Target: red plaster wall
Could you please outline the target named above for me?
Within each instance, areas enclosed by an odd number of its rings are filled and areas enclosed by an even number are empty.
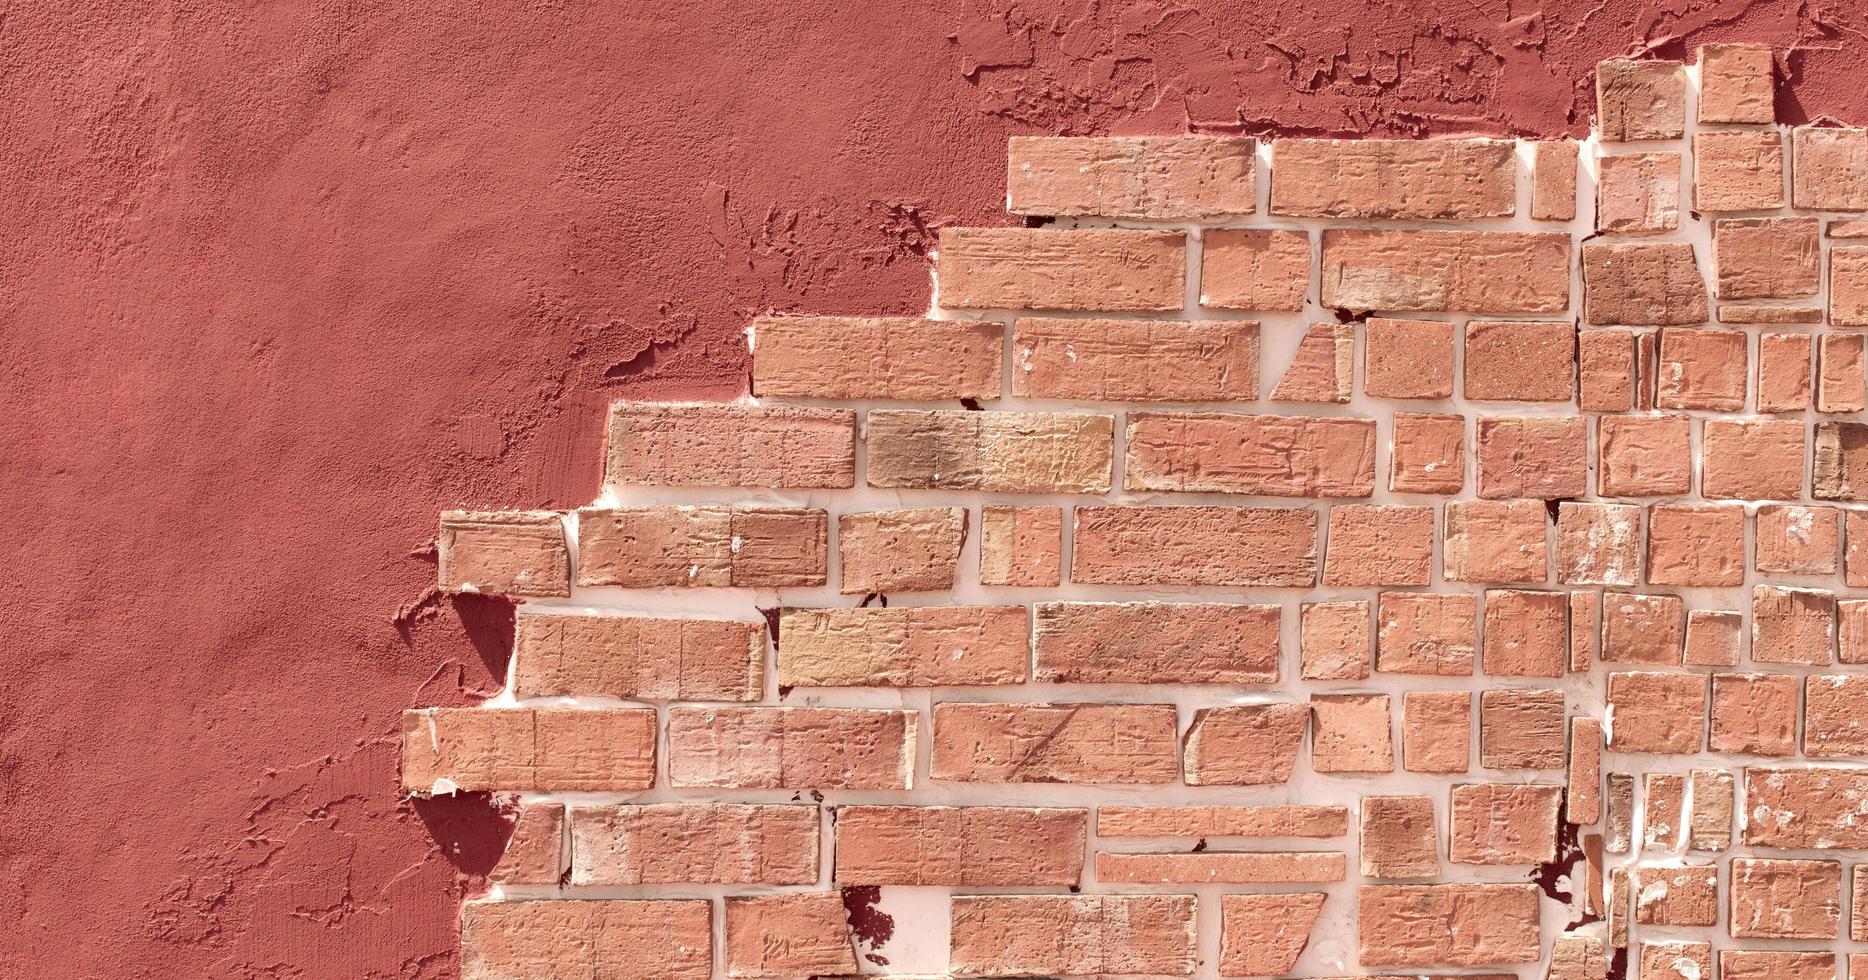
[[[731,396],[743,388],[742,321],[759,310],[916,313],[926,306],[925,250],[940,224],[1001,222],[1007,134],[1233,130],[1353,134],[1582,134],[1596,59],[1647,49],[1682,58],[1702,41],[1763,40],[1789,52],[1780,119],[1827,113],[1868,124],[1868,12],[1845,0],[1514,0],[1273,3],[1053,1],[800,3],[372,4],[44,4],[11,6],[0,21],[1,352],[2,630],[11,662],[0,695],[0,976],[439,977],[456,973],[456,906],[497,856],[508,826],[484,799],[398,800],[394,735],[403,706],[475,702],[503,675],[503,605],[434,595],[434,514],[447,506],[570,506],[592,497],[601,405],[615,396]]]

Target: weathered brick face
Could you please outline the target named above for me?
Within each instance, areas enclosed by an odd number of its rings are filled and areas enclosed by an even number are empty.
[[[468,978],[1476,976],[1741,978],[1868,977],[1868,598],[1868,247],[1868,130],[1774,124],[1774,53],[1740,43],[1702,49],[1697,70],[1656,58],[1603,63],[1595,136],[1578,141],[1015,137],[1008,148],[1008,210],[1054,223],[940,230],[934,310],[924,318],[763,314],[748,323],[750,398],[731,404],[621,403],[610,408],[602,495],[569,513],[448,511],[439,522],[439,586],[515,600],[510,689],[484,707],[412,709],[403,720],[402,780],[409,793],[492,792],[519,804],[512,841],[461,920]]]

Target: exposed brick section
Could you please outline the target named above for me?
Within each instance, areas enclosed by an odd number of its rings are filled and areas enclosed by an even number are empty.
[[[780,687],[909,687],[1010,684],[1026,680],[1028,614],[1024,606],[941,606],[923,607],[811,609],[784,609],[778,620],[778,676]]]
[[[1378,610],[1377,671],[1385,672],[1468,677],[1473,671],[1478,616],[1476,596],[1465,594],[1446,594],[1385,592],[1380,597]]]
[[[1747,218],[1714,221],[1714,259],[1718,271],[1716,289],[1719,299],[1795,298],[1815,295],[1819,289],[1820,222],[1813,218]]]
[[[1560,691],[1548,689],[1490,689],[1482,692],[1480,698],[1480,764],[1488,769],[1522,769],[1555,770],[1564,768],[1566,742],[1564,697]]]
[[[1438,838],[1433,801],[1426,796],[1365,796],[1362,802],[1359,837],[1360,871],[1366,877],[1391,879],[1432,878],[1440,875],[1441,867],[1438,857]]]
[[[1828,952],[1806,952],[1762,950],[1720,949],[1718,953],[1719,976],[1728,980],[1828,980],[1835,976],[1836,966],[1835,954]]]
[[[1699,122],[1724,123],[1770,123],[1774,121],[1773,53],[1768,46],[1748,44],[1717,44],[1698,48],[1698,62],[1701,73],[1698,115]]]
[[[1119,853],[1104,851],[1096,855],[1096,872],[1099,880],[1113,884],[1215,884],[1325,883],[1343,880],[1345,869],[1344,855],[1339,852],[1148,854]]]
[[[1697,409],[1717,411],[1739,411],[1745,406],[1747,379],[1747,337],[1743,331],[1707,328],[1687,329],[1666,328],[1660,332],[1659,369],[1655,394],[1655,406],[1664,409]]]
[[[1625,593],[1607,593],[1604,597],[1604,626],[1603,661],[1676,666],[1681,662],[1684,633],[1684,604],[1679,597],[1668,595],[1645,595]]]
[[[1323,234],[1321,303],[1325,307],[1358,310],[1466,312],[1476,314],[1560,313],[1569,307],[1569,236],[1555,233],[1367,230],[1331,229]]]
[[[1836,414],[1857,412],[1868,406],[1868,400],[1864,396],[1864,381],[1868,374],[1868,356],[1864,355],[1865,338],[1860,333],[1825,333],[1818,337],[1816,408],[1819,413]]]
[[[615,485],[792,488],[850,488],[854,481],[855,413],[850,410],[726,405],[656,405],[625,402],[615,405],[610,414],[606,482]]]
[[[1695,262],[1693,245],[1684,243],[1590,243],[1582,246],[1586,322],[1599,325],[1670,325],[1702,323],[1710,316],[1706,285]]]
[[[1271,605],[1239,605],[1208,603],[1067,603],[1037,603],[1032,640],[1037,681],[1069,683],[1142,683],[1269,684],[1278,680],[1280,606]],[[1023,618],[1021,609],[1018,637],[1022,664]]]
[[[1292,361],[1270,394],[1272,401],[1328,403],[1348,403],[1353,392],[1355,362],[1355,326],[1348,324],[1316,324],[1306,332]]]
[[[1348,680],[1363,679],[1369,677],[1372,644],[1370,603],[1366,599],[1302,604],[1300,638],[1300,677],[1305,680]]]
[[[1540,864],[1555,860],[1558,813],[1562,787],[1556,785],[1476,783],[1452,787],[1449,860],[1459,864]]]
[[[1454,368],[1455,324],[1439,321],[1407,320],[1373,317],[1365,323],[1364,394],[1381,398],[1437,400],[1453,396],[1455,379]]]
[[[1802,126],[1792,130],[1792,153],[1794,164],[1792,186],[1792,205],[1798,209],[1829,211],[1868,211],[1868,186],[1860,179],[1868,169],[1868,130],[1827,128]]]
[[[1077,583],[1128,585],[1187,585],[1309,587],[1317,578],[1317,514],[1314,510],[1293,508],[1176,506],[1076,507],[1070,580]]]
[[[1540,955],[1538,892],[1534,886],[1519,884],[1440,884],[1436,885],[1364,885],[1359,892],[1359,960],[1365,966],[1481,966],[1534,962]]]
[[[949,228],[941,230],[936,271],[941,304],[951,308],[972,308],[1107,311],[1169,311],[1182,309],[1185,277],[1185,237],[1179,232],[1104,229],[1066,230],[994,228]]]
[[[1373,492],[1376,423],[1371,419],[1196,413],[1134,413],[1129,416],[1124,486],[1133,490],[1233,493],[1297,497],[1366,497]]]
[[[1636,351],[1634,334],[1629,330],[1610,328],[1582,329],[1578,335],[1578,407],[1584,411],[1597,412],[1624,412],[1631,408],[1635,377]]]
[[[1831,323],[1840,326],[1868,326],[1868,247],[1852,246],[1837,246],[1830,251],[1830,290],[1829,317]]]
[[[1309,708],[1299,702],[1225,706],[1198,710],[1186,734],[1183,753],[1186,782],[1190,785],[1260,785],[1284,783],[1290,779],[1309,722]]]
[[[1310,702],[1313,716],[1312,733],[1312,768],[1319,773],[1372,773],[1391,772],[1395,768],[1389,696],[1385,695],[1344,695],[1313,695]]]
[[[785,977],[856,972],[857,966],[855,951],[841,895],[835,892],[802,893],[730,897],[724,901],[725,944],[728,974],[735,977]]]
[[[1110,488],[1113,446],[1113,419],[1108,415],[1049,413],[995,413],[956,411],[876,410],[869,413],[865,425],[868,482],[871,487],[961,490],[1013,493],[1104,493]]]
[[[516,621],[514,686],[520,696],[598,696],[652,700],[756,701],[762,696],[766,640],[763,624],[714,620],[682,619],[620,615],[574,615],[521,613]]]
[[[1692,479],[1691,420],[1683,415],[1631,416],[1599,416],[1597,430],[1598,465],[1596,471],[1597,492],[1604,496],[1630,497],[1683,495],[1690,492]]]
[[[523,808],[498,863],[489,875],[489,880],[505,885],[558,885],[566,867],[566,833],[565,806],[560,803],[536,803]]]
[[[1538,220],[1569,221],[1575,218],[1579,144],[1572,141],[1571,140],[1533,142],[1531,217]]]
[[[576,583],[583,586],[662,587],[797,587],[823,585],[827,576],[827,513],[818,509],[710,506],[589,508],[579,512],[579,560]]]
[[[1743,499],[1796,499],[1802,496],[1806,471],[1805,458],[1806,428],[1801,421],[1743,418],[1739,419],[1707,419],[1703,425],[1701,455],[1701,494],[1708,498]]]
[[[1758,337],[1757,410],[1763,413],[1805,411],[1811,404],[1811,340],[1808,334],[1763,333]]]
[[[1325,586],[1385,585],[1394,586],[1426,586],[1430,581],[1435,523],[1432,507],[1357,505],[1340,505],[1330,508],[1326,536],[1326,554],[1322,581]]]
[[[1755,567],[1761,572],[1792,575],[1834,575],[1838,569],[1837,557],[1841,538],[1841,522],[1836,508],[1793,505],[1767,505],[1757,509]]]
[[[1390,453],[1389,489],[1398,493],[1454,494],[1464,489],[1466,477],[1466,422],[1463,416],[1446,414],[1398,413],[1392,419],[1393,438]]]
[[[1737,858],[1732,861],[1729,919],[1733,938],[1802,939],[1834,939],[1838,937],[1841,901],[1841,863],[1834,861]]]
[[[1258,396],[1259,326],[1251,322],[1180,323],[1160,321],[1084,320],[1049,318],[1019,318],[1014,327],[1011,391],[1014,396],[1047,399],[1146,402],[1250,401]],[[997,395],[997,375],[995,370],[992,397]]]
[[[1860,800],[1868,797],[1868,768],[1833,766],[1780,769],[1748,766],[1744,771],[1744,798],[1751,812],[1743,827],[1744,843],[1749,846],[1794,849],[1857,849],[1868,845],[1868,823],[1861,822],[1856,811]]]
[[[1478,494],[1485,498],[1578,498],[1586,494],[1587,426],[1584,418],[1576,416],[1481,417],[1477,424]]]
[[[941,591],[954,587],[960,554],[967,532],[968,512],[961,508],[921,508],[916,509],[841,515],[838,530],[843,593],[857,595],[903,591]]]
[[[1265,229],[1222,229],[1204,234],[1200,304],[1205,308],[1271,311],[1301,311],[1309,290],[1312,253],[1309,235],[1305,232]]]
[[[941,703],[934,707],[931,776],[937,780],[998,783],[1146,784],[1171,782],[1178,778],[1175,714],[1172,705],[1082,704],[995,704]]]
[[[723,883],[732,884],[808,884],[816,881],[819,851],[819,809],[813,805],[679,804],[576,806],[571,810],[572,884],[618,885]]]
[[[1541,677],[1560,677],[1564,674],[1568,655],[1568,596],[1563,592],[1496,589],[1485,592],[1485,609],[1483,621],[1482,672],[1490,676]]]
[[[922,400],[997,399],[1000,394],[1003,326],[993,322],[884,317],[769,316],[755,319],[750,329],[753,344],[752,393],[759,397]]]
[[[1441,773],[1462,773],[1469,770],[1472,694],[1464,691],[1408,691],[1404,697],[1403,740],[1403,768],[1410,772]]]
[[[1624,753],[1687,754],[1700,751],[1705,742],[1704,729],[1707,706],[1707,687],[1704,675],[1652,672],[1616,672],[1608,675],[1607,703],[1611,713],[1609,748]]]
[[[1634,505],[1563,501],[1559,506],[1556,540],[1556,555],[1559,581],[1568,585],[1596,585],[1631,586],[1636,584],[1642,528],[1641,507]]]
[[[655,785],[656,731],[655,711],[642,709],[520,708],[492,709],[431,708],[404,711],[402,722],[402,787],[416,793],[467,791],[640,791]]]
[[[982,585],[996,586],[1055,587],[1061,582],[1062,510],[1056,507],[1000,506],[982,507],[980,542],[980,580]]]
[[[1650,508],[1648,519],[1647,580],[1649,584],[1694,587],[1730,587],[1744,584],[1747,523],[1745,509],[1739,505],[1658,505]]]
[[[1290,974],[1306,946],[1326,898],[1325,893],[1308,893],[1222,896],[1222,943],[1219,969],[1222,976],[1272,976]]]
[[[448,511],[441,514],[437,544],[439,588],[452,592],[482,592],[527,597],[568,596],[570,591],[570,565],[561,516],[552,512],[492,512]]]
[[[1017,976],[1192,975],[1196,960],[1194,933],[1195,899],[1189,895],[1018,895],[955,897],[952,907],[950,968],[958,975]]]
[[[1083,216],[1155,221],[1190,220],[1248,215],[1255,211],[1255,141],[1248,138],[1212,137],[1124,137],[1112,138],[1012,137],[1008,142],[1007,209],[1016,215]]]
[[[1599,176],[1597,192],[1595,227],[1599,234],[1661,235],[1678,229],[1680,212],[1682,157],[1676,152],[1605,155],[1598,162]]]
[[[1495,322],[1473,321],[1465,327],[1463,395],[1470,400],[1493,401],[1570,402],[1575,396],[1576,331],[1569,322]]]
[[[1784,179],[1785,162],[1782,138],[1776,131],[1706,131],[1694,136],[1694,206],[1701,211],[1716,212],[1779,209],[1785,204]]]
[[[1478,139],[1450,140],[1367,140],[1280,139],[1273,142],[1271,205],[1272,214],[1308,217],[1428,219],[1471,219],[1510,215],[1516,208],[1514,148],[1510,141]]]
[[[1294,806],[1225,806],[1157,807],[1103,806],[1098,808],[1097,831],[1101,838],[1143,837],[1259,837],[1324,838],[1341,837],[1348,832],[1348,815],[1345,807],[1298,805]]]
[[[917,716],[909,711],[843,708],[742,707],[736,708],[676,708],[667,713],[668,778],[675,787],[710,787],[748,789],[909,789],[913,784]]]
[[[1597,126],[1602,139],[1612,141],[1675,139],[1684,134],[1685,122],[1686,75],[1678,62],[1613,59],[1602,62],[1596,71]]]
[[[1799,680],[1795,675],[1766,673],[1715,673],[1712,677],[1712,694],[1709,746],[1714,752],[1785,757],[1794,753],[1798,716],[1798,696]]]
[[[461,932],[461,973],[467,980],[494,980],[511,977],[614,977],[618,980],[706,980],[712,975],[711,904],[703,900],[654,901],[562,900],[513,902],[475,901],[463,906]]]
[[[1087,826],[1087,810],[984,806],[843,806],[836,810],[836,880],[844,885],[1075,886],[1082,877]]]

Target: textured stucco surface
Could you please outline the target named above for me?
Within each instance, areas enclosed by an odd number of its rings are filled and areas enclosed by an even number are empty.
[[[9,9],[0,23],[3,251],[0,458],[10,560],[0,566],[11,666],[0,696],[0,973],[9,976],[452,976],[458,903],[498,855],[508,823],[485,799],[398,800],[394,735],[403,706],[471,703],[489,695],[504,669],[507,607],[433,593],[433,514],[446,507],[570,507],[595,493],[602,403],[616,397],[727,397],[744,388],[743,321],[760,310],[918,314],[926,305],[925,251],[939,225],[1003,223],[1004,138],[1017,133],[1226,131],[1371,135],[1584,133],[1595,60],[1649,49],[1678,58],[1711,40],[1768,41],[1784,52],[1780,121],[1826,114],[1868,124],[1868,13],[1844,2],[1571,2],[1176,4],[1144,3],[892,3],[344,6],[46,5]]]

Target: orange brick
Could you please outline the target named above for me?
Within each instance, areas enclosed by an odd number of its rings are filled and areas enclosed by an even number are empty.
[[[1555,785],[1478,783],[1453,786],[1451,792],[1449,858],[1453,863],[1478,865],[1550,863],[1556,856],[1556,831],[1563,788]]]
[[[1346,694],[1342,695],[1312,695],[1310,701],[1313,717],[1312,769],[1319,773],[1358,772],[1393,772],[1394,759],[1389,696],[1384,694]]]
[[[1768,505],[1759,508],[1757,515],[1755,567],[1760,572],[1797,575],[1832,575],[1837,572],[1841,530],[1840,513],[1833,507],[1793,505]]]
[[[1297,497],[1367,497],[1373,492],[1376,425],[1373,419],[1331,417],[1140,412],[1129,414],[1124,487],[1130,490],[1231,493]]]
[[[1567,593],[1502,589],[1485,591],[1482,671],[1490,676],[1562,677],[1565,671],[1568,651],[1568,598]]]
[[[1015,215],[1082,216],[1151,221],[1193,220],[1253,214],[1256,208],[1256,141],[1250,138],[1184,136],[1166,137],[1011,137],[1008,141],[1007,210]]]
[[[1700,587],[1728,587],[1744,585],[1746,565],[1746,514],[1742,504],[1682,504],[1652,506],[1648,518],[1647,577],[1649,584]]]
[[[1749,499],[1796,499],[1802,497],[1805,475],[1805,427],[1801,421],[1748,418],[1708,420],[1704,423],[1701,458],[1701,491],[1706,498]]]
[[[1490,769],[1563,769],[1565,764],[1565,710],[1562,692],[1548,689],[1490,689],[1480,693],[1480,746],[1481,766]]]
[[[1096,873],[1099,882],[1114,884],[1267,884],[1340,882],[1345,877],[1345,855],[1341,852],[1279,852],[1125,853],[1102,851],[1096,854]]]
[[[1868,846],[1868,822],[1861,821],[1856,810],[1862,799],[1868,799],[1868,767],[1818,766],[1776,769],[1753,766],[1744,768],[1745,800],[1754,815],[1743,823],[1744,841],[1747,846],[1789,849],[1859,849]]]
[[[1656,406],[1665,409],[1701,409],[1721,411],[1738,411],[1744,409],[1748,376],[1747,361],[1747,337],[1743,331],[1706,328],[1683,329],[1667,328],[1660,331],[1660,361],[1656,392]]]
[[[1669,61],[1610,59],[1600,62],[1596,70],[1597,130],[1604,141],[1662,140],[1679,138],[1684,133],[1685,115],[1686,77],[1681,63]]]
[[[1610,415],[1597,418],[1598,461],[1597,490],[1601,495],[1614,497],[1683,495],[1690,493],[1693,467],[1691,448],[1691,420],[1683,415],[1632,416]]]
[[[1714,258],[1717,271],[1717,297],[1724,300],[1815,296],[1820,286],[1820,222],[1814,218],[1733,218],[1714,221]]]
[[[713,620],[691,620],[605,614],[573,615],[527,613],[520,614],[516,621],[514,688],[520,696],[594,696],[656,700],[755,701],[762,695],[765,652],[764,624]]]
[[[956,896],[952,901],[949,968],[955,975],[1014,976],[1192,975],[1195,967],[1195,898],[1190,895],[1007,895],[999,896]]]
[[[1036,664],[1035,680],[1042,683],[1270,684],[1278,679],[1281,606],[1219,603],[1115,602],[1042,602],[1033,606],[1035,618],[1031,641]]]
[[[1718,953],[1719,975],[1723,980],[1832,980],[1836,975],[1836,958],[1833,952],[1803,952],[1771,950],[1720,949]]]
[[[961,550],[967,534],[968,510],[957,507],[933,507],[841,515],[838,522],[839,552],[842,578],[841,593],[851,595],[905,591],[946,591],[954,586]]]
[[[1454,387],[1455,325],[1448,322],[1395,319],[1372,317],[1365,323],[1364,394],[1381,398],[1434,400],[1452,398]]]
[[[734,977],[793,977],[802,975],[855,974],[857,964],[848,915],[839,892],[808,892],[798,893],[727,897],[724,902],[725,945],[728,975]]]
[[[1702,609],[1689,611],[1686,624],[1683,663],[1689,666],[1716,666],[1729,667],[1738,665],[1743,638],[1743,616],[1735,611],[1711,610]]]
[[[1807,306],[1741,303],[1737,304],[1722,304],[1718,309],[1718,321],[1725,324],[1814,324],[1823,322],[1823,309],[1819,306]]]
[[[940,230],[937,258],[938,300],[946,308],[1077,310],[1106,312],[1179,310],[1183,306],[1185,273],[1185,236],[1179,232],[1118,229],[948,228]]]
[[[982,507],[980,542],[980,583],[988,586],[1056,587],[1061,581],[1062,511],[1059,507],[990,505]]]
[[[1665,595],[1642,595],[1626,593],[1609,593],[1604,596],[1604,628],[1603,661],[1664,665],[1676,665],[1681,662],[1684,633],[1684,606],[1680,597]]]
[[[1749,44],[1719,44],[1702,46],[1697,50],[1701,77],[1697,119],[1703,123],[1772,123],[1774,119],[1774,100],[1773,55],[1769,46]]]
[[[1578,159],[1578,144],[1572,140],[1533,141],[1531,217],[1538,220],[1570,221],[1575,218]]]
[[[1367,678],[1370,673],[1371,646],[1370,603],[1365,600],[1304,603],[1301,608],[1300,643],[1300,675],[1303,680],[1350,680]]]
[[[865,425],[868,484],[880,488],[967,490],[1009,493],[1105,493],[1111,487],[1113,451],[1113,418],[1104,414],[891,410],[870,410]]]
[[[1681,197],[1682,158],[1678,151],[1608,155],[1599,157],[1595,225],[1598,234],[1616,233],[1645,235],[1671,232],[1678,228]]]
[[[937,780],[992,783],[1158,784],[1176,781],[1179,775],[1175,707],[1161,704],[999,704],[947,702],[934,705],[931,777]]]
[[[1817,422],[1815,428],[1813,456],[1812,496],[1817,499],[1834,500],[1855,500],[1868,499],[1868,424],[1845,422]]]
[[[579,557],[576,582],[583,586],[621,586],[626,588],[683,587],[800,587],[824,585],[827,575],[827,515],[823,510],[760,507],[692,506],[656,506],[648,507],[590,508],[579,510]]]
[[[1763,333],[1759,336],[1757,378],[1757,405],[1759,413],[1803,412],[1811,406],[1811,340],[1808,334]]]
[[[675,708],[667,712],[668,772],[671,786],[682,787],[789,789],[909,789],[913,784],[917,714],[907,710],[787,707]]]
[[[1830,275],[1829,322],[1838,326],[1857,326],[1868,325],[1868,247],[1856,246],[1837,246],[1830,251]]]
[[[1731,845],[1731,827],[1735,806],[1736,784],[1731,772],[1721,769],[1696,769],[1691,770],[1689,783],[1692,805],[1688,826],[1690,847],[1697,851],[1723,851]]]
[[[1364,967],[1399,966],[1474,966],[1534,963],[1541,957],[1539,892],[1533,884],[1472,884],[1362,885],[1358,892],[1359,962]]]
[[[1443,311],[1482,314],[1557,313],[1569,308],[1569,235],[1560,233],[1429,230],[1369,230],[1331,229],[1323,232],[1322,305],[1330,309],[1404,311]]]
[[[1575,394],[1576,329],[1570,322],[1474,321],[1466,324],[1464,338],[1464,397],[1479,400],[1543,402],[1569,402]]]
[[[836,810],[835,880],[843,886],[1076,886],[1082,877],[1088,815],[1086,810],[985,806],[842,806]]]
[[[1303,308],[1310,286],[1311,246],[1308,232],[1267,229],[1216,229],[1203,233],[1200,306],[1211,309],[1298,311]]]
[[[1463,773],[1470,769],[1471,693],[1463,691],[1408,691],[1404,693],[1403,726],[1403,768],[1408,772]]]
[[[569,596],[570,592],[570,565],[561,516],[548,511],[482,512],[455,510],[441,513],[437,543],[439,588],[451,592],[480,592],[527,597]]]
[[[1259,368],[1259,326],[1251,321],[1216,321],[1199,323],[1097,319],[1019,318],[1014,326],[1012,395],[1044,399],[1141,402],[1251,401],[1257,397]]]
[[[1190,785],[1255,785],[1280,784],[1289,781],[1309,720],[1309,708],[1301,703],[1270,703],[1221,706],[1197,711],[1185,739],[1185,781]]]
[[[489,880],[500,884],[557,886],[566,868],[566,835],[565,806],[561,803],[532,803],[522,808],[496,867],[489,873]]]
[[[753,345],[752,392],[757,397],[918,400],[997,399],[1001,394],[1003,325],[988,321],[944,321],[905,317],[765,316],[755,319],[748,333]]]
[[[1674,325],[1703,323],[1710,313],[1705,282],[1699,272],[1690,243],[1591,243],[1582,245],[1586,321],[1593,325]]]
[[[706,901],[577,900],[475,901],[464,903],[461,915],[461,975],[468,980],[491,980],[509,977],[613,977],[617,980],[706,980],[713,975],[710,902]]]
[[[1798,715],[1798,680],[1794,675],[1759,673],[1715,673],[1712,677],[1712,691],[1709,748],[1714,752],[1751,755],[1786,756],[1794,754]]]
[[[411,793],[498,791],[640,791],[655,784],[656,716],[652,709],[526,708],[433,708],[404,710],[402,721],[402,786]]]
[[[1376,670],[1382,672],[1452,676],[1470,676],[1473,671],[1478,619],[1477,597],[1470,594],[1384,592],[1379,596]]]
[[[1792,205],[1799,210],[1868,212],[1868,185],[1861,179],[1868,171],[1868,129],[1821,128],[1805,125],[1792,129]]]
[[[1642,774],[1643,817],[1643,846],[1650,849],[1677,850],[1684,830],[1687,780],[1682,774],[1648,772]],[[1662,924],[1675,913],[1690,908],[1698,908],[1700,916],[1709,919],[1703,924],[1712,925],[1711,918],[1716,916],[1716,898],[1704,890],[1695,889],[1692,893],[1681,895],[1682,901],[1661,915]],[[1653,916],[1649,916],[1639,921],[1653,922]]]
[[[1839,935],[1841,896],[1841,863],[1836,861],[1771,859],[1743,857],[1732,860],[1729,917],[1731,935],[1735,938],[1804,939],[1835,939]]]
[[[1859,664],[1868,663],[1868,600],[1849,600],[1837,602],[1837,646],[1838,662],[1845,664]]]
[[[1071,581],[1090,584],[1262,586],[1307,587],[1316,582],[1316,512],[1293,507],[1076,507]]]
[[[779,613],[777,644],[778,680],[780,687],[908,687],[1011,684],[1025,681],[1029,624],[1024,606],[935,606],[929,607],[786,609]]]
[[[1864,336],[1859,333],[1829,332],[1818,336],[1818,363],[1815,404],[1818,412],[1835,414],[1859,412],[1868,405],[1864,397],[1864,384],[1868,371],[1864,365]]]
[[[1755,662],[1823,666],[1833,662],[1835,639],[1835,595],[1827,590],[1758,585],[1753,588],[1751,655]]]
[[[1677,864],[1637,865],[1632,870],[1632,888],[1635,898],[1635,921],[1645,925],[1684,927],[1702,927],[1716,924],[1718,916],[1718,868],[1714,866],[1689,866]]]
[[[1274,141],[1270,209],[1273,214],[1294,216],[1411,219],[1469,219],[1512,215],[1516,209],[1516,163],[1512,141],[1479,139],[1385,140],[1278,139]]]
[[[1570,593],[1569,602],[1569,614],[1571,622],[1569,661],[1568,665],[1571,673],[1588,673],[1592,668],[1601,631],[1601,594],[1591,590],[1577,590]]]
[[[1657,754],[1689,754],[1701,751],[1705,743],[1704,730],[1707,711],[1707,687],[1704,674],[1647,672],[1616,672],[1608,674],[1607,703],[1611,715],[1609,748],[1615,752]]]
[[[1424,586],[1430,583],[1435,523],[1432,507],[1384,505],[1337,505],[1329,511],[1323,579],[1325,586]]]
[[[1347,834],[1348,810],[1344,806],[1312,805],[1218,806],[1155,807],[1106,805],[1097,807],[1097,831],[1099,838],[1158,837],[1334,838]]]
[[[1559,504],[1557,527],[1557,561],[1559,582],[1572,585],[1609,585],[1628,586],[1636,584],[1641,536],[1641,508],[1637,505],[1564,501]]]
[[[1287,894],[1222,895],[1222,934],[1219,970],[1222,976],[1277,976],[1291,973],[1306,947],[1327,896],[1323,892]]]
[[[1601,721],[1595,718],[1573,717],[1569,719],[1569,753],[1566,771],[1565,819],[1569,824],[1587,826],[1597,822],[1601,815],[1601,758],[1604,746],[1604,735]]]
[[[1477,436],[1478,494],[1484,498],[1575,498],[1587,494],[1588,437],[1586,420],[1579,416],[1480,417]]]
[[[1311,325],[1302,338],[1291,362],[1269,395],[1272,401],[1346,404],[1352,399],[1354,384],[1356,327],[1352,324],[1320,323]]]
[[[577,805],[571,810],[572,868],[571,885],[733,884],[811,884],[818,880],[820,820],[816,805],[760,805],[716,803],[669,803],[665,804]]]
[[[1775,210],[1784,206],[1784,154],[1781,136],[1775,131],[1704,131],[1694,135],[1694,205],[1697,210],[1709,212]]]
[[[1804,678],[1804,703],[1803,752],[1809,757],[1856,757],[1868,755],[1868,677],[1860,675],[1809,675]]]
[[[1633,331],[1617,328],[1590,328],[1578,332],[1579,409],[1591,412],[1627,412],[1632,405],[1635,365],[1635,344]]]
[[[1545,980],[1605,980],[1607,959],[1602,940],[1591,935],[1566,932],[1553,940]],[[1648,967],[1644,959],[1642,978],[1649,978]],[[1710,976],[1710,964],[1707,969]]]
[[[1437,856],[1437,831],[1433,801],[1425,796],[1363,796],[1359,826],[1360,873],[1365,877],[1390,879],[1431,878],[1440,875],[1441,866]]]
[[[1389,489],[1399,493],[1454,494],[1461,492],[1465,485],[1466,458],[1465,445],[1465,419],[1461,415],[1397,413],[1392,418]]]
[[[711,405],[676,405],[624,402],[612,406],[609,423],[605,484],[710,487],[808,488],[851,488],[854,484],[855,412],[844,409]]]

